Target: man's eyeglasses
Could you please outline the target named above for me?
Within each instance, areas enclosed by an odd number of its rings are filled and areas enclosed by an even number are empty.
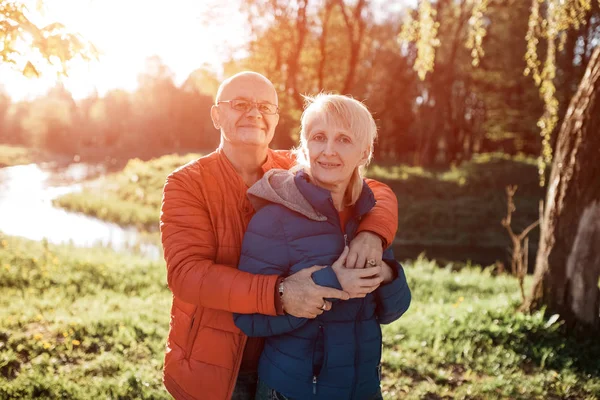
[[[262,102],[253,102],[248,100],[240,99],[233,99],[235,100],[218,101],[217,104],[224,103],[229,103],[232,109],[243,112],[247,112],[251,111],[255,106],[261,114],[273,115],[276,114],[280,111],[279,110],[278,106],[270,103]]]

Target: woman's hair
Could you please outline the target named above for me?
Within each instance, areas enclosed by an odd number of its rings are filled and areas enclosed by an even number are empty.
[[[305,108],[301,118],[300,144],[294,151],[296,158],[296,165],[293,170],[304,169],[310,176],[310,163],[307,146],[308,135],[312,123],[318,118],[327,125],[342,128],[353,134],[355,138],[368,153],[367,160],[354,171],[346,192],[347,205],[353,205],[359,198],[362,190],[364,169],[368,165],[372,158],[374,144],[377,134],[377,127],[372,115],[363,103],[349,96],[326,93],[320,93],[314,97],[305,96]]]

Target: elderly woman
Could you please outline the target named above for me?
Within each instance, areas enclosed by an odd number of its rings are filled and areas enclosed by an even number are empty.
[[[284,315],[276,317],[256,314],[234,315],[236,325],[249,336],[266,336],[264,349],[259,362],[257,400],[276,399],[381,399],[380,382],[380,364],[382,340],[380,325],[395,321],[408,309],[411,297],[401,265],[395,261],[391,249],[385,249],[382,265],[370,259],[362,269],[348,269],[344,265],[348,242],[354,237],[360,220],[375,204],[374,195],[363,180],[361,171],[371,159],[376,126],[371,114],[362,103],[347,96],[322,94],[310,99],[302,117],[301,143],[297,151],[297,165],[292,171],[271,170],[247,192],[257,212],[251,221],[244,238],[239,269],[259,274],[289,275],[314,265],[325,266],[312,275],[316,284],[346,290],[352,299],[333,303],[332,308],[313,319],[305,319]]]

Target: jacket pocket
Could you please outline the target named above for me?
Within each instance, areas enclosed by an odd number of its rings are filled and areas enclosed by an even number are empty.
[[[199,328],[201,324],[202,314],[203,316],[204,308],[202,307],[197,307],[192,317],[188,335],[185,352],[185,358],[189,360],[190,358],[195,341],[198,335]]]

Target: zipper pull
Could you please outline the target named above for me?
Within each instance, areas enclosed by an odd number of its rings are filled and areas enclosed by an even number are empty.
[[[312,379],[313,385],[313,395],[316,395],[317,391],[317,376],[315,375],[313,375],[313,381]]]

